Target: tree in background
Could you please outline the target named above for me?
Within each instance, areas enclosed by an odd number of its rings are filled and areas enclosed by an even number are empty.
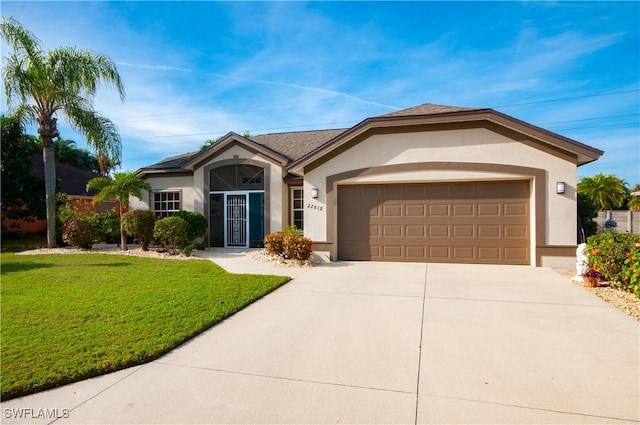
[[[211,146],[216,143],[216,140],[214,139],[208,139],[201,145],[200,150],[202,150],[206,149],[210,146]]]
[[[55,186],[56,182],[53,138],[59,137],[57,126],[58,115],[64,117],[74,129],[86,135],[90,144],[99,141],[107,146],[121,146],[120,137],[114,124],[94,110],[92,102],[99,85],[105,85],[115,88],[123,101],[125,95],[124,86],[114,63],[104,55],[71,47],[63,47],[50,50],[44,50],[35,35],[26,29],[14,18],[3,19],[0,28],[0,33],[12,50],[6,59],[3,74],[7,104],[14,115],[18,116],[24,122],[37,123],[39,136],[42,138],[43,150],[48,247],[55,247]]]
[[[76,147],[76,142],[70,139],[57,138],[56,140],[53,140],[55,157],[56,161],[62,163],[90,172],[96,173],[99,171],[97,158],[85,149],[80,149]],[[40,141],[41,148],[43,147]]]
[[[578,193],[582,194],[590,200],[601,210],[610,210],[621,207],[625,202],[627,198],[627,193],[626,183],[618,177],[614,175],[599,173],[592,177],[586,177],[581,179],[577,186]]]
[[[592,235],[596,234],[597,230],[597,223],[593,219],[597,217],[598,213],[598,206],[585,195],[581,193],[577,193],[577,207],[579,223],[584,234],[584,239],[585,239]]]
[[[121,172],[115,173],[113,179],[106,177],[98,177],[93,179],[88,182],[86,187],[87,191],[94,189],[100,190],[94,197],[94,202],[100,203],[108,200],[115,199],[119,201],[119,209],[118,213],[120,220],[122,250],[127,250],[126,236],[123,227],[123,210],[128,208],[129,204],[129,197],[134,196],[141,200],[141,190],[151,191],[151,187],[149,183],[138,177],[135,172],[130,171],[128,172]]]
[[[629,209],[635,211],[640,211],[640,183],[637,183],[630,191],[630,196],[628,204],[629,205]],[[638,193],[635,196],[634,193]]]
[[[1,211],[3,216],[12,219],[24,219],[29,220],[34,217],[45,218],[44,182],[33,174],[33,166],[32,157],[39,151],[39,146],[28,137],[24,135],[22,125],[16,117],[9,117],[1,116],[0,121],[1,133],[0,138],[1,142],[0,146],[1,154],[0,166],[1,174]]]

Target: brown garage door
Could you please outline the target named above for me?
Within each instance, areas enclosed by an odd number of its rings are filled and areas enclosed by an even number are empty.
[[[361,185],[340,186],[338,192],[338,258],[345,260],[444,262],[502,264],[530,264],[530,254],[529,181],[501,181],[495,182],[407,184]]]

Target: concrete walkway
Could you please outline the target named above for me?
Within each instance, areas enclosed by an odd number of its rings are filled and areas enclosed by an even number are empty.
[[[163,357],[151,363],[8,402],[2,404],[2,423],[52,423],[52,419],[22,420],[12,417],[25,409],[63,417],[54,423],[155,423],[321,423],[325,424],[422,423],[640,423],[640,326],[635,321],[550,269],[515,266],[471,266],[442,264],[338,262],[307,269],[277,269],[236,253],[225,253],[214,260],[233,272],[295,273],[293,281]]]

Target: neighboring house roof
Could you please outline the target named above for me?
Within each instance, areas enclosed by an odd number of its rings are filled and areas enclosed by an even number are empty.
[[[190,152],[166,158],[157,163],[144,168],[145,169],[154,170],[152,169],[165,170],[170,170],[172,169],[181,170],[183,165],[199,152]]]
[[[286,166],[289,172],[298,175],[304,174],[304,167],[321,160],[328,154],[346,143],[358,140],[365,135],[386,128],[411,128],[427,125],[473,122],[497,125],[509,131],[514,131],[525,137],[570,153],[576,156],[578,166],[597,160],[602,155],[602,151],[488,108],[481,108],[438,105],[427,103],[386,114],[365,119],[351,128],[345,129],[317,130],[267,134],[245,137],[231,132],[204,150],[167,158],[155,164],[139,169],[137,174],[145,174],[179,172],[191,172],[196,165],[200,164],[212,155],[234,143],[239,143]]]
[[[56,178],[60,183],[57,191],[72,196],[92,196],[96,194],[98,190],[93,190],[89,192],[86,191],[86,186],[89,180],[100,176],[99,174],[86,171],[60,162],[56,162]],[[39,178],[44,180],[44,166],[43,159],[41,154],[35,154],[32,159],[34,174]]]

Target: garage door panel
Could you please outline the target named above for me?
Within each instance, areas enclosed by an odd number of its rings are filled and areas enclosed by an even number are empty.
[[[383,229],[382,236],[385,237],[401,237],[403,236],[402,231],[403,226],[400,224],[396,224],[398,225],[383,225],[382,228]]]
[[[429,246],[428,249],[429,258],[433,260],[437,260],[444,261],[450,260],[450,252],[449,254],[450,246]]]
[[[476,251],[475,247],[467,247],[453,246],[453,257],[452,259],[469,261],[476,260]]]
[[[517,248],[506,247],[504,250],[504,259],[508,261],[513,261],[517,262],[522,261],[528,261],[528,250],[523,248]]]
[[[515,238],[524,239],[528,239],[528,235],[527,226],[523,225],[503,225],[504,231],[504,237],[512,239]]]
[[[468,183],[460,183],[453,185],[449,185],[449,197],[453,198],[466,199],[473,198],[475,194],[476,184]]]
[[[426,208],[424,204],[419,204],[415,205],[406,205],[405,208],[405,216],[408,217],[415,217],[422,218],[426,217]]]
[[[386,217],[385,218],[389,217],[393,218],[394,217],[402,217],[402,212],[403,206],[400,204],[391,204],[389,205],[383,205],[382,208],[382,217]]]
[[[347,186],[338,188],[338,255],[340,259],[355,260],[454,262],[512,264],[530,264],[529,181],[497,182],[406,184]]]
[[[451,235],[455,238],[473,238],[475,235],[475,226],[471,224],[469,225],[452,225],[453,235]]]
[[[485,217],[489,216],[492,217],[496,217],[500,216],[501,209],[498,201],[493,203],[480,203],[477,205],[478,213],[478,217]]]
[[[403,252],[403,246],[399,245],[386,245],[384,246],[383,247],[383,256],[386,258],[393,260],[397,260],[401,261],[404,259]]]
[[[424,238],[426,235],[425,225],[406,225],[405,228],[405,233],[406,237],[412,238],[413,237]]]
[[[427,257],[426,252],[426,246],[405,246],[405,257],[407,261],[425,261]]]
[[[506,217],[513,216],[522,217],[528,215],[528,210],[526,202],[521,202],[517,203],[503,203],[503,215]]]
[[[473,203],[453,203],[452,206],[453,217],[469,217],[475,215],[475,209]]]
[[[428,225],[428,237],[431,238],[449,238],[450,234],[448,225]]]
[[[431,204],[429,205],[428,206],[428,211],[429,217],[445,217],[449,216],[449,204]]]

